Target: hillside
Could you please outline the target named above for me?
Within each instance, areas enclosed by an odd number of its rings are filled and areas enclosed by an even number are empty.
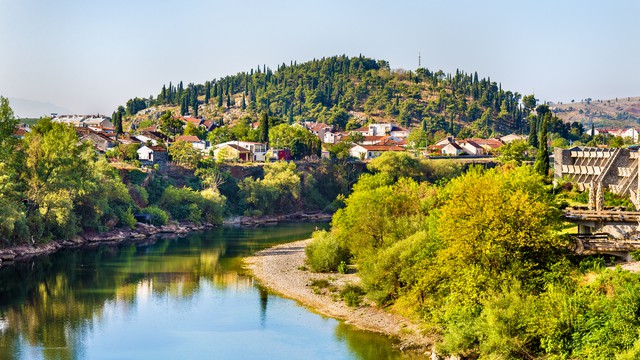
[[[407,127],[421,127],[431,134],[440,131],[461,135],[482,137],[529,130],[523,119],[525,110],[519,105],[522,95],[503,89],[489,78],[479,78],[477,73],[472,74],[459,71],[453,74],[421,68],[415,71],[392,70],[387,61],[360,57],[333,56],[300,64],[280,64],[276,70],[263,66],[231,76],[206,81],[202,84],[170,84],[163,86],[157,97],[149,99],[139,98],[132,99],[119,109],[124,118],[124,130],[130,123],[147,125],[159,117],[165,110],[170,109],[176,114],[203,116],[205,119],[228,124],[247,116],[256,121],[263,112],[270,116],[270,122],[293,122],[309,120],[334,124],[340,129],[356,128],[369,121],[392,122]]]
[[[553,104],[549,106],[555,114],[566,122],[572,122],[577,121],[582,123],[586,126],[590,125],[592,121],[596,127],[612,127],[616,128],[631,127],[636,127],[640,122],[640,97],[629,97],[606,100],[594,100],[590,99],[564,104]]]

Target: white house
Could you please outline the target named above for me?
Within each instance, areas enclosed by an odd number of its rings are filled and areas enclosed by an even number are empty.
[[[463,150],[466,153],[470,155],[484,155],[484,147],[483,149],[480,145],[470,140],[466,140],[468,141],[462,141],[458,144]]]
[[[456,141],[454,137],[449,136],[442,139],[435,143],[434,145],[441,146],[445,146],[451,143],[455,143]]]
[[[406,138],[409,134],[409,130],[405,129],[393,124],[389,123],[378,123],[374,124],[369,124],[354,131],[362,133],[365,136],[381,136],[390,135],[397,138]]]
[[[139,161],[144,165],[149,165],[158,164],[162,167],[168,160],[168,154],[166,149],[162,147],[158,146],[142,146],[137,150],[138,156]]]
[[[266,144],[257,142],[237,141],[227,141],[229,142],[222,143],[215,145],[214,150],[215,155],[219,149],[223,147],[227,147],[233,145],[231,148],[239,154],[242,154],[239,158],[244,161],[249,161],[264,162],[266,158],[266,154],[268,149]],[[244,151],[242,149],[249,151],[249,155],[245,155]]]
[[[449,143],[443,147],[441,151],[443,155],[452,156],[456,156],[461,154],[465,152],[461,146],[454,142],[450,143]]]
[[[53,122],[63,123],[77,127],[91,127],[99,129],[109,128],[113,128],[114,124],[111,122],[109,117],[98,115],[57,115],[52,118]]]
[[[144,135],[134,135],[130,137],[137,139],[137,140],[144,144],[150,143],[151,145],[155,146],[159,143],[156,140],[151,138]]]
[[[378,157],[384,153],[390,151],[404,151],[404,148],[394,145],[354,145],[350,150],[350,155],[355,158],[363,160],[367,160],[372,159]]]
[[[186,142],[191,144],[193,148],[202,152],[206,152],[207,150],[207,142],[200,140],[197,136],[191,135],[180,135],[175,138],[175,142],[182,141]]]
[[[337,143],[341,141],[348,136],[348,134],[344,132],[325,132],[322,141],[325,143],[333,144]]]

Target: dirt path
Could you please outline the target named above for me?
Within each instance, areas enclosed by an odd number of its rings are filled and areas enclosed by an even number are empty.
[[[425,351],[431,347],[431,340],[426,336],[422,335],[419,326],[408,319],[397,315],[391,314],[371,304],[362,305],[356,308],[347,306],[339,297],[336,291],[329,288],[324,288],[309,286],[314,280],[325,279],[336,289],[341,289],[346,283],[357,284],[361,282],[356,274],[318,274],[303,269],[305,257],[304,249],[310,240],[305,240],[277,246],[260,251],[253,256],[245,259],[247,266],[261,283],[269,289],[301,303],[324,315],[342,320],[359,328],[384,334],[400,339],[400,349],[419,349]]]

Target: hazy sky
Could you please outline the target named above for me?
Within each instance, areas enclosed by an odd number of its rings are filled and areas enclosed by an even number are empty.
[[[136,96],[157,95],[163,84],[178,81],[202,83],[206,80],[236,73],[263,64],[275,69],[278,64],[343,54],[355,57],[359,54],[389,61],[392,68],[416,69],[418,65],[418,53],[422,53],[422,66],[452,72],[458,68],[502,83],[502,88],[526,94],[534,92],[540,100],[559,101],[587,98],[602,99],[640,95],[640,1],[481,1],[477,0],[459,1],[351,1],[347,0],[295,1],[101,0],[0,0],[0,95],[55,104],[77,113],[111,113],[117,106]]]

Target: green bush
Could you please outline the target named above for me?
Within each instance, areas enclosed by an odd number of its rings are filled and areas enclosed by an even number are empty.
[[[129,207],[126,212],[123,212],[120,217],[120,221],[122,225],[128,226],[130,229],[134,229],[137,222],[133,213],[133,211],[131,207]]]
[[[340,295],[347,305],[351,307],[355,307],[359,306],[362,301],[363,296],[365,293],[363,289],[356,285],[348,284],[341,290]]]
[[[314,232],[313,237],[313,241],[306,247],[305,251],[307,258],[307,262],[312,270],[316,272],[325,272],[336,271],[341,262],[345,262],[349,259],[349,254],[348,250],[341,246],[335,238],[329,233],[323,230]]]
[[[217,191],[210,189],[205,190],[201,192],[197,192],[187,187],[177,188],[173,186],[169,186],[164,191],[158,203],[160,207],[170,213],[174,220],[197,222],[206,221],[212,223],[220,223],[222,219],[223,208],[225,200]]]
[[[169,215],[163,210],[156,206],[150,206],[142,210],[142,213],[151,215],[151,224],[155,226],[160,226],[168,224]]]
[[[338,266],[337,271],[341,274],[346,274],[348,270],[347,263],[345,261],[341,261],[339,265]]]

